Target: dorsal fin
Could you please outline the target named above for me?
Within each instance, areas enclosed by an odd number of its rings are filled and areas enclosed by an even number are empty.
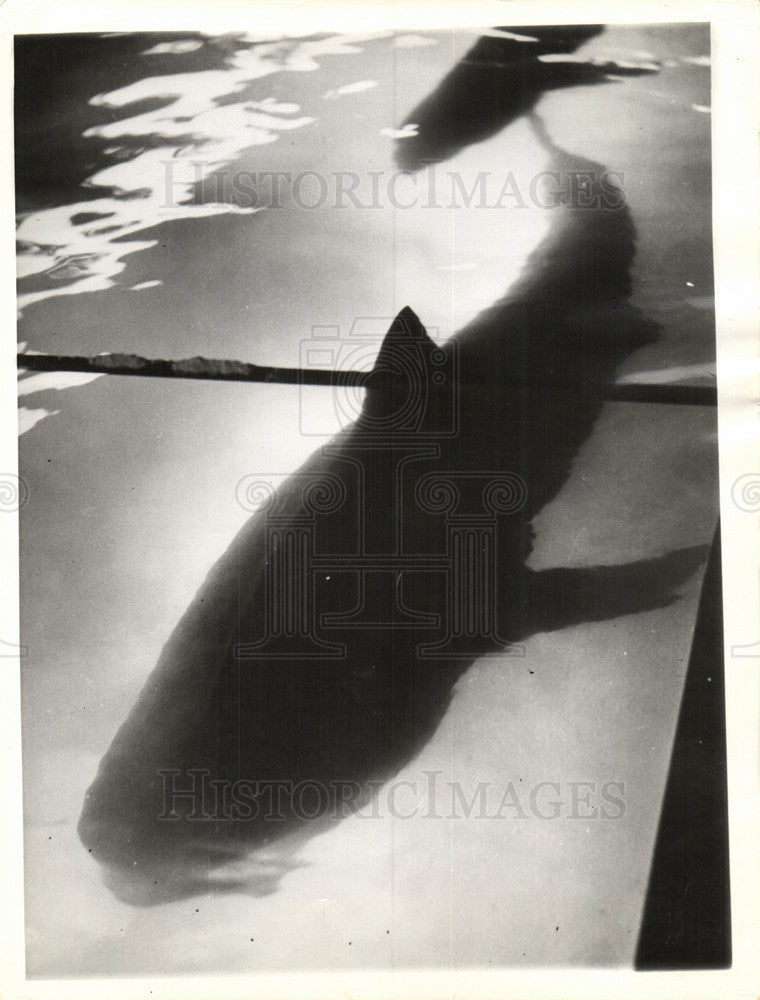
[[[419,350],[420,346],[427,348],[434,348],[435,344],[429,336],[426,329],[417,315],[409,306],[405,306],[396,316],[386,334],[375,362],[373,370],[380,371],[388,368],[393,369],[393,357],[398,355],[399,351],[406,349]],[[420,352],[421,357],[427,360],[428,350]]]
[[[386,431],[408,429],[416,425],[419,413],[425,413],[433,366],[430,357],[437,348],[416,313],[406,305],[396,316],[384,337],[368,382],[362,417],[364,423],[378,421],[377,429]]]

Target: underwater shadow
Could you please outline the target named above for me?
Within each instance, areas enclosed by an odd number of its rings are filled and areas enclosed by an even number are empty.
[[[580,59],[571,55],[581,46],[600,34],[604,28],[597,25],[529,27],[514,29],[523,40],[517,40],[513,34],[481,37],[433,91],[403,118],[401,128],[417,130],[396,143],[396,161],[401,170],[416,171],[424,165],[449,159],[466,146],[489,138],[521,116],[531,111],[543,93],[568,87],[612,83],[624,77],[641,75],[658,71],[652,64],[633,65]]]
[[[535,115],[532,124],[556,171],[584,171],[590,179],[584,203],[558,205],[548,234],[507,294],[443,345],[435,345],[411,309],[402,310],[384,339],[359,418],[277,489],[260,483],[265,501],[212,570],[161,653],[158,664],[106,754],[86,797],[78,832],[117,896],[134,905],[153,905],[206,892],[273,893],[284,875],[300,865],[296,853],[307,840],[355,812],[423,748],[449,709],[456,682],[479,656],[499,656],[534,633],[663,608],[678,598],[678,590],[704,560],[703,550],[688,548],[624,565],[535,571],[526,568],[534,517],[562,488],[604,405],[599,392],[630,352],[656,338],[659,329],[629,303],[636,232],[622,192],[613,186],[605,167],[556,147]],[[573,393],[554,384],[558,372],[579,387]]]

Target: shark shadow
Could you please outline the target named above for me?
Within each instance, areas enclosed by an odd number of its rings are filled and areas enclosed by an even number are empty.
[[[481,656],[500,655],[535,632],[666,607],[703,560],[700,550],[684,549],[628,565],[534,572],[524,565],[532,544],[531,520],[561,489],[604,404],[598,392],[629,353],[657,336],[657,327],[628,302],[636,231],[620,191],[616,208],[557,207],[550,232],[509,292],[443,345],[436,345],[411,309],[402,309],[383,340],[358,418],[281,485],[255,484],[263,503],[211,571],[170,637],[149,680],[105,755],[86,797],[78,829],[83,843],[107,871],[108,884],[119,897],[135,905],[150,905],[211,891],[274,892],[282,875],[296,866],[298,845],[368,802],[377,783],[390,779],[423,748],[447,712],[457,680]],[[583,170],[599,186],[605,168],[553,146],[537,117],[533,121],[556,170]],[[554,384],[557,372],[579,386],[573,393]]]
[[[396,160],[402,170],[415,171],[424,165],[448,159],[470,144],[486,140],[521,116],[532,111],[539,98],[547,92],[569,87],[612,83],[626,77],[658,72],[656,65],[644,63],[636,65],[579,58],[572,53],[603,31],[600,25],[577,26],[529,27],[516,29],[524,40],[517,40],[511,32],[503,37],[490,35],[481,37],[432,92],[403,119],[402,128],[417,130],[397,143]]]

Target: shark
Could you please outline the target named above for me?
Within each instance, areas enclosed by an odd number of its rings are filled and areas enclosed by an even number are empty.
[[[210,890],[274,892],[280,877],[296,864],[277,844],[295,843],[354,813],[423,748],[449,710],[459,680],[481,656],[521,656],[523,642],[533,632],[653,609],[675,600],[678,586],[697,566],[702,554],[688,549],[626,565],[537,571],[528,567],[535,516],[560,493],[605,404],[603,390],[627,356],[658,337],[658,327],[630,302],[636,243],[632,213],[603,165],[554,146],[537,114],[531,117],[555,173],[590,178],[586,198],[557,205],[549,233],[504,295],[443,343],[436,343],[412,308],[406,306],[389,322],[355,419],[281,483],[261,477],[250,486],[260,506],[214,565],[162,650],[155,668],[104,756],[84,801],[78,834],[118,897],[135,905],[152,905]],[[256,884],[247,883],[234,866],[255,857],[271,858],[269,867]]]

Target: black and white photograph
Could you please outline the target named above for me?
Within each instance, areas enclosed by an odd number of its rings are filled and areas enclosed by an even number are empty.
[[[657,974],[729,976],[748,949],[740,895],[756,884],[757,857],[736,881],[746,823],[756,818],[756,688],[746,687],[744,728],[731,729],[737,683],[757,672],[758,424],[744,430],[757,331],[721,323],[718,238],[752,263],[742,226],[727,234],[715,203],[718,24],[675,7],[660,19],[557,17],[500,3],[489,19],[424,20],[281,16],[278,31],[249,3],[237,5],[234,26],[201,27],[176,4],[172,21],[119,30],[11,26],[15,249],[19,466],[2,476],[2,506],[18,520],[18,632],[0,636],[9,673],[18,662],[19,816],[23,807],[23,965],[28,997],[53,981],[144,982],[241,976],[238,996],[275,996],[252,985],[261,976],[442,975],[436,996],[486,995],[450,986],[459,974],[577,973],[623,973],[631,996],[644,996]],[[741,586],[751,608],[738,632],[729,587]],[[747,803],[732,791],[747,768]],[[737,466],[739,444],[756,457]]]

